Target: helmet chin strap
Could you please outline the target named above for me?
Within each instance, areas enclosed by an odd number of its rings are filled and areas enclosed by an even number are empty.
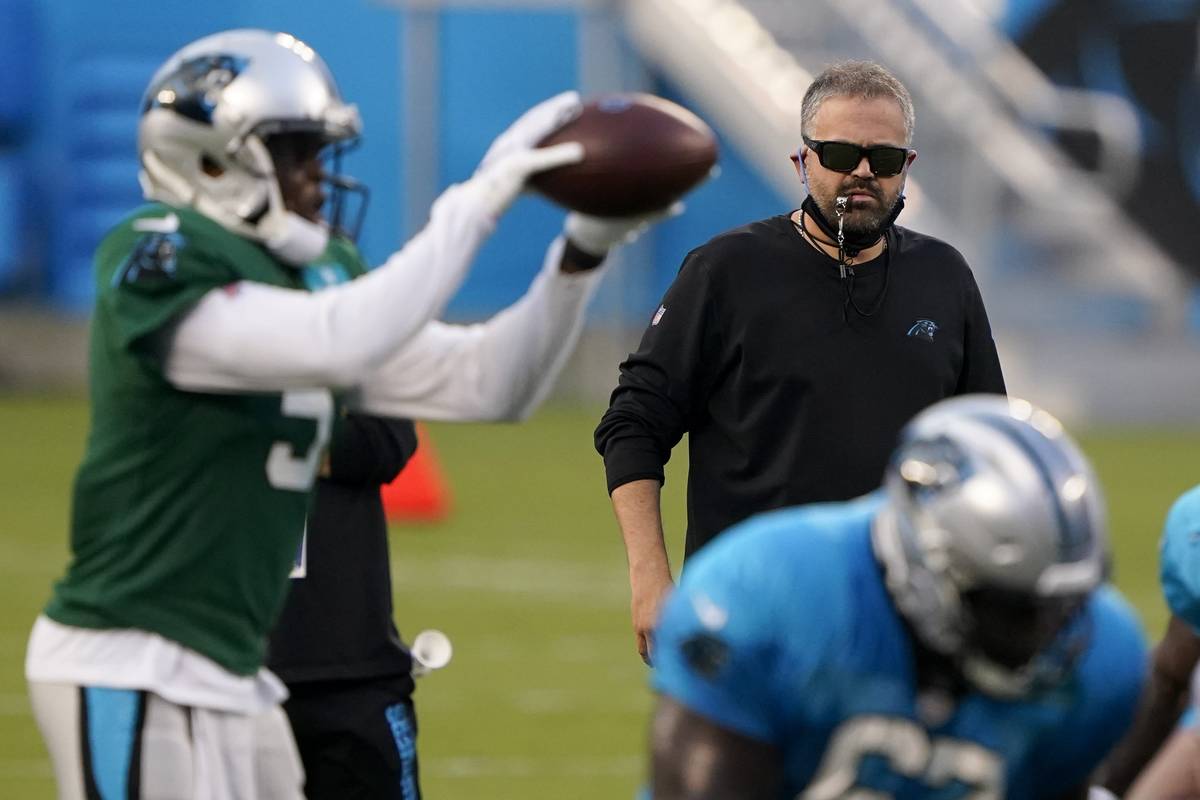
[[[320,257],[327,247],[330,236],[328,227],[322,224],[312,222],[290,211],[284,211],[277,225],[278,230],[263,242],[266,248],[280,260],[292,266],[302,266],[311,262]]]

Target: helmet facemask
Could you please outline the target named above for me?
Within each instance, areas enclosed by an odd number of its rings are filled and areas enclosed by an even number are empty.
[[[1084,458],[1053,418],[1018,400],[966,398],[941,404],[919,416],[905,431],[885,479],[889,502],[878,517],[873,535],[875,550],[885,569],[887,586],[897,606],[924,646],[951,659],[967,682],[991,696],[1015,698],[1060,682],[1086,645],[1090,627],[1082,611],[1087,597],[1103,580],[1106,561],[1105,526],[1099,489]]]
[[[959,663],[965,678],[987,694],[1004,698],[1017,698],[1037,689],[1051,687],[1061,683],[1087,646],[1091,632],[1089,620],[1082,612],[1087,595],[1075,595],[1041,598],[1026,594],[990,588],[965,592],[962,601],[970,633]]]
[[[308,218],[287,208],[281,192],[274,161],[267,143],[273,136],[309,133],[334,146],[356,141],[361,127],[356,107],[343,103],[325,65],[310,48],[290,35],[243,29],[214,35],[187,46],[173,57],[156,73],[145,96],[139,131],[143,190],[148,199],[194,208],[236,234],[260,242],[284,262],[300,266],[320,256],[328,241],[331,225],[320,218]],[[337,175],[327,180],[345,187],[358,186],[352,179]]]
[[[325,158],[330,167],[324,171],[324,181],[329,187],[326,220],[335,234],[356,242],[361,232],[370,196],[369,187],[342,171],[342,160],[360,144],[360,138],[356,138],[334,142],[327,147]]]
[[[340,172],[341,158],[358,143],[357,139],[329,142],[322,133],[300,129],[279,131],[263,137],[274,171],[275,183],[279,190],[279,200],[285,208],[308,222],[326,227],[332,233],[354,241],[360,232],[368,197],[367,187]]]

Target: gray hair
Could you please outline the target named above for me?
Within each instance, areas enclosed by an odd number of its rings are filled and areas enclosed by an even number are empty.
[[[915,114],[911,97],[908,91],[896,76],[880,64],[870,61],[844,61],[829,66],[814,78],[804,95],[801,108],[802,135],[808,136],[818,110],[826,99],[837,96],[855,97],[864,99],[885,98],[893,99],[900,106],[905,122],[905,145],[911,144],[915,127]]]

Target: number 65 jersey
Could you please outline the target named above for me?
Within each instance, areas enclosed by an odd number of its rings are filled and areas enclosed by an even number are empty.
[[[258,245],[231,234],[212,221],[188,209],[152,205],[140,209],[116,227],[98,248],[95,264],[97,300],[90,341],[91,426],[84,458],[75,478],[71,524],[72,560],[44,613],[54,621],[91,630],[134,628],[156,633],[198,652],[236,675],[251,675],[262,665],[266,639],[285,597],[288,575],[302,537],[309,494],[334,417],[334,400],[327,390],[275,393],[202,393],[177,389],[163,376],[162,357],[171,325],[211,289],[237,290],[239,280],[301,289],[303,273],[277,261]],[[334,241],[320,267],[362,273],[361,261],[349,243]]]
[[[1114,590],[1104,587],[1090,598],[1084,612],[1091,631],[1089,643],[1065,681],[1053,689],[1014,702],[969,692],[934,716],[918,699],[912,638],[891,601],[872,550],[869,527],[882,499],[876,494],[850,503],[812,506],[763,514],[721,535],[689,563],[663,611],[655,639],[653,684],[658,691],[724,728],[779,748],[787,787],[781,797],[814,800],[845,798],[1033,800],[1052,798],[1081,785],[1130,723],[1143,680],[1146,650],[1138,622]]]

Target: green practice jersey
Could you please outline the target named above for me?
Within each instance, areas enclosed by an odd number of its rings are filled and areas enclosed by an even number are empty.
[[[75,481],[71,527],[72,560],[46,609],[47,616],[64,624],[94,629],[133,628],[154,632],[201,653],[236,674],[253,674],[263,663],[266,641],[287,590],[287,577],[303,535],[309,492],[335,417],[335,401],[327,390],[239,393],[182,391],[162,375],[161,334],[209,291],[245,280],[302,290],[324,282],[315,273],[343,272],[352,278],[365,270],[352,244],[335,239],[320,261],[302,271],[280,263],[259,245],[236,236],[195,211],[150,204],[125,219],[102,241],[95,258],[97,297],[90,342],[91,427],[86,452]]]

